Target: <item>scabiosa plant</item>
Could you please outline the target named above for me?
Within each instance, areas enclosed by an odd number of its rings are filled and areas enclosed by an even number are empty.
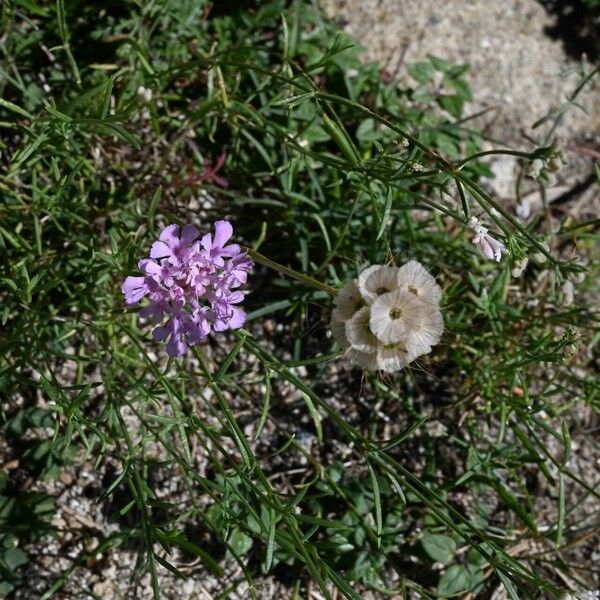
[[[432,346],[439,342],[443,329],[443,320],[439,307],[443,291],[434,279],[418,261],[410,261],[401,267],[377,265],[368,267],[360,273],[358,279],[350,282],[335,295],[331,321],[331,329],[334,337],[344,351],[344,356],[349,362],[366,370],[378,370],[393,372],[401,370],[418,357],[431,351]]]
[[[181,229],[176,225],[168,225],[161,232],[157,241],[152,244],[149,258],[140,260],[138,266],[143,276],[128,276],[122,286],[122,292],[129,307],[136,305],[146,296],[150,303],[140,311],[140,317],[149,317],[157,326],[153,331],[154,340],[167,342],[167,352],[171,357],[184,355],[188,346],[203,342],[212,330],[217,332],[239,328],[244,324],[246,314],[238,305],[243,301],[244,293],[237,289],[246,283],[249,270],[253,267],[253,262],[237,244],[227,244],[233,233],[233,228],[227,220],[216,221],[214,236],[208,233],[198,240],[199,232],[195,225],[187,224]]]

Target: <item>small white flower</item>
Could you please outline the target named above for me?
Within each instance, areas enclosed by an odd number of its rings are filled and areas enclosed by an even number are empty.
[[[542,252],[541,251],[534,253],[532,256],[533,260],[538,264],[543,264],[548,261],[548,260],[547,256]],[[546,252],[550,252],[550,249],[548,244],[542,241],[539,245],[544,248]]]
[[[147,103],[151,101],[152,97],[152,90],[147,88],[143,86],[139,86],[137,90],[137,94],[139,99],[142,101]]]
[[[380,341],[386,344],[393,344],[405,340],[409,331],[419,328],[426,317],[426,304],[409,291],[396,290],[382,295],[374,301],[371,307],[370,326],[372,331]]]
[[[503,243],[497,240],[488,233],[488,229],[482,225],[475,217],[471,217],[468,223],[468,227],[475,232],[475,236],[472,241],[477,245],[484,256],[490,260],[500,261],[502,257],[502,254],[507,252],[506,248]]]
[[[369,303],[373,302],[376,298],[382,295],[398,289],[399,284],[398,275],[399,268],[382,265],[374,265],[362,271],[358,278],[358,287],[363,298]]]
[[[513,277],[518,278],[522,275],[526,268],[528,263],[528,257],[524,257],[517,260],[515,263],[511,273]]]
[[[417,261],[411,260],[400,268],[398,273],[399,289],[408,291],[414,294],[420,298],[436,305],[440,302],[442,295],[442,290],[435,280],[425,268]]]
[[[563,302],[565,306],[571,306],[574,301],[574,294],[575,290],[574,285],[571,280],[565,280],[562,286]]]

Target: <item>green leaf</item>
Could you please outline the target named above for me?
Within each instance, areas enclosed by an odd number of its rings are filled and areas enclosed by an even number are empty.
[[[437,592],[440,597],[451,597],[469,591],[471,584],[471,575],[462,565],[451,565],[442,575],[438,583]]]
[[[407,69],[409,73],[417,82],[422,83],[428,83],[431,79],[433,77],[434,71],[430,63],[424,62],[416,62],[408,65]]]
[[[3,562],[10,571],[14,571],[19,567],[27,563],[28,559],[27,555],[19,548],[8,548],[3,550],[0,554],[0,562]]]
[[[439,534],[431,534],[422,538],[421,542],[425,551],[432,560],[446,563],[452,560],[456,552],[456,543],[451,537]]]
[[[241,530],[235,527],[229,537],[228,541],[231,548],[236,554],[242,556],[246,554],[252,548],[253,544],[253,539],[247,535]]]
[[[0,98],[0,106],[1,106],[9,110],[29,119],[33,119],[33,116],[24,109],[17,105],[4,99]]]

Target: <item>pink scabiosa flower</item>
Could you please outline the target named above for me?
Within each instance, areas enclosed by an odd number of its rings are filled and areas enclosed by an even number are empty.
[[[160,232],[159,239],[151,245],[150,258],[139,260],[138,267],[144,275],[127,277],[121,288],[128,306],[134,306],[146,297],[149,303],[139,313],[141,317],[149,317],[157,326],[153,332],[154,340],[167,342],[167,352],[171,357],[184,355],[188,347],[204,341],[211,331],[219,332],[242,327],[247,314],[239,307],[244,298],[244,293],[237,288],[246,283],[248,273],[254,266],[253,262],[237,244],[226,244],[234,232],[230,222],[222,220],[215,223],[213,235],[209,233],[199,239],[199,230],[193,225],[189,224],[180,229],[177,225],[169,225]]]
[[[502,257],[502,254],[507,252],[506,248],[503,243],[497,240],[488,233],[488,229],[481,224],[477,218],[471,217],[468,223],[468,227],[476,234],[472,241],[474,244],[478,246],[483,255],[490,260],[500,261]]]

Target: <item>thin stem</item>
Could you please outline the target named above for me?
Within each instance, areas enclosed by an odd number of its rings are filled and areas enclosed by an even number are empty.
[[[334,297],[337,294],[338,290],[309,276],[303,274],[281,264],[271,260],[258,252],[250,248],[245,248],[245,251],[257,262],[262,264],[267,267],[289,276],[301,282],[326,292]]]
[[[485,156],[492,155],[506,155],[515,156],[523,158],[532,158],[532,153],[520,151],[505,149],[497,149],[491,150],[483,151],[476,153],[462,160],[455,165],[456,169],[459,169],[469,162]]]

